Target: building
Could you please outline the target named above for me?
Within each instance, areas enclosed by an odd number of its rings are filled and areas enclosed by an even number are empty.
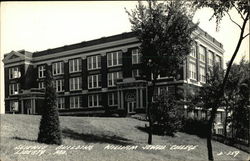
[[[144,112],[147,108],[147,94],[148,84],[140,74],[140,54],[138,50],[140,43],[136,37],[135,33],[131,32],[79,43],[60,47],[37,52],[29,52],[24,50],[18,51],[12,51],[4,55],[5,85],[5,109],[6,113],[11,113],[15,110],[15,113],[32,114],[41,114],[42,103],[44,96],[44,90],[45,70],[51,70],[55,81],[55,87],[58,95],[57,104],[61,115],[86,115],[109,114],[115,113],[123,115],[132,114],[139,112]],[[176,80],[159,75],[157,85],[158,92],[164,89],[174,92],[177,86],[181,86],[185,84],[190,84],[196,86],[200,86],[206,81],[205,75],[209,67],[218,62],[223,67],[223,45],[201,29],[200,29],[193,34],[202,34],[196,41],[193,50],[187,58],[179,74],[179,79]],[[193,113],[189,115],[194,115],[197,113]]]

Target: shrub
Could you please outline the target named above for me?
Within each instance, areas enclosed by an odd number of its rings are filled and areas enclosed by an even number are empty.
[[[162,134],[167,135],[174,136],[174,132],[175,133],[180,130],[182,126],[182,122],[181,120],[183,113],[180,106],[177,104],[175,96],[170,94],[167,92],[163,92],[161,95],[156,98],[154,103],[153,104],[152,113],[151,111],[153,122],[154,122],[153,129],[154,133]]]
[[[204,138],[207,136],[208,125],[208,121],[204,119],[200,119],[188,118],[184,118],[183,120],[183,124],[182,131],[187,133],[189,134],[193,134],[198,136]]]
[[[61,133],[58,110],[56,104],[56,93],[55,89],[53,85],[53,79],[50,71],[48,70],[46,70],[46,79],[45,84],[46,88],[45,93],[45,99],[40,124],[38,137],[37,141],[41,143],[52,144],[58,144],[58,145],[62,144]]]

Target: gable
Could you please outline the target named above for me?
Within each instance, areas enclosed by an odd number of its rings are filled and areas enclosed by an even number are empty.
[[[15,51],[12,51],[6,55],[3,60],[4,63],[11,62],[13,62],[23,60],[25,59],[25,56],[24,55],[20,53]]]

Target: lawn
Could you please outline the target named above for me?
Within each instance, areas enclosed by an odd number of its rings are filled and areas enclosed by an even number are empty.
[[[131,118],[84,117],[68,117],[60,116],[63,139],[63,146],[40,144],[36,142],[39,126],[40,116],[22,115],[16,115],[6,114],[1,116],[1,146],[0,157],[2,161],[15,160],[23,160],[28,161],[45,160],[43,161],[51,160],[78,161],[82,160],[91,161],[133,161],[146,161],[185,160],[207,160],[206,140],[193,135],[178,132],[175,137],[153,135],[153,147],[146,147],[150,149],[143,149],[147,144],[147,133],[141,130],[147,122],[145,122]],[[234,148],[215,141],[213,141],[214,153],[215,160],[249,160],[249,154]]]

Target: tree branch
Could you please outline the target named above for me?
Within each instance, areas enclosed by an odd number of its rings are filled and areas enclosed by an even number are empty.
[[[243,39],[250,35],[250,33],[249,33],[244,36],[243,36],[242,40]]]
[[[240,11],[235,5],[234,3],[233,5],[234,7],[238,12],[243,20],[244,20],[244,17]]]
[[[233,20],[228,12],[226,12],[232,22],[235,24],[242,30],[241,26]]]

